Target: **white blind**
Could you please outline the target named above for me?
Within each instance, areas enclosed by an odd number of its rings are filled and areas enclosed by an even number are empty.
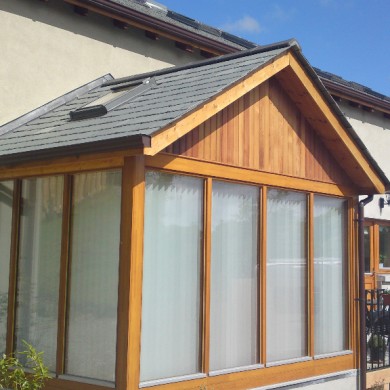
[[[4,182],[0,182],[0,357],[5,353],[6,347],[7,321],[8,296],[9,280],[10,252],[12,221],[13,184],[13,181]]]
[[[202,258],[203,192],[203,180],[190,177],[154,172],[148,172],[146,176],[144,265],[143,276],[141,358],[141,382],[198,373],[200,369],[200,355],[201,333],[200,329],[201,307],[200,274]]]
[[[315,334],[315,355],[343,351],[346,347],[346,298],[345,294],[346,286],[345,264],[346,260],[345,235],[345,200],[321,196],[315,196],[314,215],[314,257],[315,267],[314,294],[315,316],[314,320]]]
[[[58,306],[59,280],[61,247],[63,176],[22,180],[22,202],[20,228],[20,240],[17,287],[16,321],[15,325],[16,345],[16,350],[26,350],[22,342],[24,340],[31,344],[39,351],[44,351],[44,360],[51,371],[55,371],[56,359]]]
[[[232,184],[223,182],[213,181],[212,210],[211,302],[210,357],[210,367],[211,371],[251,365],[258,363],[258,226],[259,204],[259,189],[251,186]]]
[[[302,357],[307,355],[306,336],[306,315],[307,311],[306,302],[307,281],[306,239],[306,211],[307,203],[305,194],[280,190],[269,190],[267,198],[267,292],[266,300],[267,309],[267,362],[273,362]]]
[[[72,219],[71,262],[66,358],[65,370],[66,374],[91,378],[100,380],[115,381],[116,341],[119,257],[120,230],[121,186],[121,171],[108,171],[75,175],[74,180]]]

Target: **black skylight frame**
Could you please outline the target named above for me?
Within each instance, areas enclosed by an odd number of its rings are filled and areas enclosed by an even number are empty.
[[[74,121],[99,117],[105,115],[119,106],[134,99],[156,85],[154,78],[148,78],[143,81],[139,80],[116,86],[111,88],[109,93],[113,93],[120,92],[129,88],[134,87],[125,93],[113,98],[104,104],[90,105],[92,102],[69,113],[71,121]],[[100,96],[96,101],[102,98],[107,95]]]

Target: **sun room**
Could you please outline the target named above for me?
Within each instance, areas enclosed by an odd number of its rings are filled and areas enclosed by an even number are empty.
[[[147,88],[104,114],[88,116],[88,107],[117,87],[135,86],[133,79],[107,81],[69,99],[26,123],[17,125],[0,136],[0,223],[1,239],[0,270],[0,352],[17,351],[24,339],[43,351],[53,377],[47,389],[201,389],[243,389],[333,376],[345,381],[346,390],[356,385],[357,351],[357,269],[354,213],[358,194],[381,192],[386,182],[367,154],[360,148],[294,43],[289,42],[144,76],[154,81]],[[68,114],[84,108],[82,118],[73,118]]]

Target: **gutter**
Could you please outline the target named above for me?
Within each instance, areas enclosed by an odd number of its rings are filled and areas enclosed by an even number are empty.
[[[172,37],[180,38],[187,42],[194,44],[196,46],[203,46],[218,54],[229,53],[244,49],[234,45],[229,45],[206,37],[181,28],[173,24],[168,24],[164,21],[158,19],[112,2],[108,0],[65,0],[66,3],[87,7],[85,8],[92,7],[91,10],[96,12],[96,9],[100,9],[111,14],[126,18],[128,23],[133,24],[142,25],[145,29],[149,29],[152,31],[162,32],[172,39]]]
[[[359,334],[360,356],[360,390],[366,390],[367,352],[366,349],[366,306],[364,265],[364,207],[373,200],[373,195],[371,195],[359,201],[358,212],[358,242],[359,248],[358,252],[359,260],[359,294],[358,298],[359,304]]]

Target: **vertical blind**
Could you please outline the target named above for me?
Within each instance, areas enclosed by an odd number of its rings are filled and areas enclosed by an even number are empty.
[[[108,171],[75,175],[72,206],[71,267],[70,275],[69,310],[68,315],[66,357],[65,374],[80,376],[115,382],[117,308],[118,286],[120,230],[121,184],[121,171]]]
[[[267,196],[267,289],[266,301],[267,323],[267,362],[273,362],[302,357],[307,355],[306,336],[306,325],[307,307],[306,303],[307,289],[306,276],[307,272],[306,249],[306,233],[307,219],[306,215],[307,203],[305,194],[281,190],[270,189]]]
[[[201,370],[200,364],[201,324],[201,273],[203,225],[203,180],[186,176],[172,175],[151,171],[146,176],[145,221],[144,260],[142,304],[141,373],[141,381],[146,381],[187,375],[197,373]]]
[[[57,338],[58,294],[61,246],[63,178],[59,176],[34,179],[27,179],[22,181],[22,197],[20,231],[19,258],[17,282],[17,296],[15,330],[16,344],[16,351],[24,350],[23,340],[27,341],[39,351],[44,351],[44,361],[51,371],[55,371]]]
[[[12,228],[12,215],[13,193],[13,181],[8,182],[4,181],[0,183],[0,272],[0,350],[0,357],[5,353],[6,347],[7,319],[8,297],[10,261],[11,232]]]
[[[322,196],[315,196],[314,211],[314,261],[315,265],[314,276],[314,297],[315,315],[314,319],[315,339],[315,355],[343,351],[346,347],[346,275],[345,220],[346,200]]]
[[[253,365],[258,362],[258,240],[259,188],[250,186],[214,181],[212,193],[212,244],[211,267],[211,297],[210,342],[210,370],[214,371],[236,367]]]

